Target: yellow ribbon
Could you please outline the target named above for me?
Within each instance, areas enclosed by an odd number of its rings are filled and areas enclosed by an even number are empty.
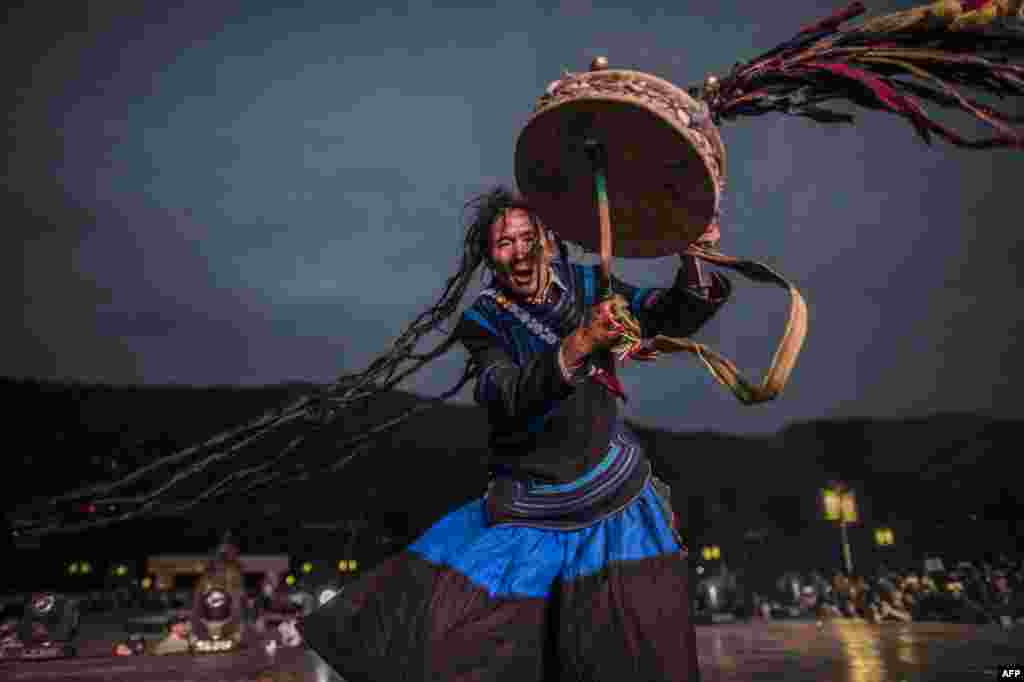
[[[697,356],[716,380],[731,390],[739,401],[748,405],[762,403],[773,399],[779,395],[787,383],[795,365],[807,332],[808,316],[806,301],[795,287],[767,266],[758,262],[737,259],[692,244],[686,253],[717,266],[731,269],[754,281],[775,284],[788,290],[790,297],[790,308],[787,322],[770,366],[760,384],[754,385],[742,375],[734,363],[707,346],[686,338],[680,338],[658,335],[644,342],[643,348],[649,355],[645,359],[653,359],[653,355],[660,353],[688,352]],[[626,355],[632,356],[627,350]]]

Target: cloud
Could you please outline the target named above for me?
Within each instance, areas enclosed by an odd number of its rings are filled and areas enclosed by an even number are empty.
[[[0,258],[0,300],[18,321],[5,371],[160,380],[258,381],[331,376],[341,366],[357,369],[384,350],[414,315],[433,302],[458,259],[464,200],[498,182],[511,183],[514,140],[543,87],[564,69],[584,69],[597,45],[613,62],[688,84],[782,40],[832,5],[719,3],[713,11],[639,4],[620,9],[568,1],[553,12],[523,6],[476,9],[423,2],[388,11],[337,2],[280,9],[258,1],[241,6],[137,7],[131,12],[59,17],[51,24],[39,9],[32,27],[53,29],[10,64],[20,70]],[[790,420],[835,415],[991,408],[1021,416],[1013,388],[1022,378],[1013,343],[1020,335],[1021,246],[1015,227],[1021,156],[924,147],[897,118],[868,112],[855,127],[828,127],[774,115],[723,124],[730,162],[722,245],[727,253],[763,260],[796,283],[809,301],[812,319],[807,345],[783,399],[754,409],[741,407],[689,357],[624,372],[632,397],[627,409],[639,420],[675,428],[774,431]],[[755,377],[767,366],[787,312],[784,292],[736,280],[736,298],[698,335]],[[673,281],[677,259],[615,262],[616,273],[637,284],[657,286]],[[416,390],[436,394],[453,382],[461,363],[449,359],[415,378]]]

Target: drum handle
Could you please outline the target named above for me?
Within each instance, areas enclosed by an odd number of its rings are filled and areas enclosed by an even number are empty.
[[[615,350],[617,356],[653,360],[661,352],[689,352],[695,354],[704,364],[715,379],[730,389],[739,402],[750,405],[770,401],[779,395],[788,381],[806,336],[808,316],[806,303],[798,290],[790,283],[767,266],[758,262],[738,259],[692,244],[684,252],[712,264],[734,270],[754,281],[775,284],[788,290],[790,297],[790,309],[785,330],[773,357],[772,363],[761,383],[755,386],[743,376],[733,362],[706,346],[686,338],[677,338],[660,335],[646,341],[630,340]],[[600,300],[613,298],[611,272],[612,234],[606,175],[606,155],[604,146],[594,139],[586,139],[584,146],[592,166],[600,221]],[[637,337],[640,328],[636,325]]]
[[[605,300],[613,297],[612,286],[611,259],[613,249],[611,224],[606,175],[607,162],[606,149],[601,143],[594,139],[587,139],[584,144],[585,149],[592,166],[595,184],[595,194],[598,207],[600,230],[600,300]]]

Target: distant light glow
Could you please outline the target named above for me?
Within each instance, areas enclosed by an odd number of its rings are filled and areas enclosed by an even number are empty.
[[[313,568],[313,564],[310,562],[304,562],[301,567],[301,569],[304,574],[308,574],[312,572]]]
[[[856,501],[856,497],[854,491],[846,491],[841,498],[841,507],[842,519],[848,523],[856,523],[858,520],[858,515]]]
[[[229,639],[221,639],[219,640],[196,640],[196,647],[199,651],[210,652],[228,651],[234,647],[234,642]]]
[[[825,519],[831,521],[839,520],[840,516],[840,507],[839,494],[834,490],[825,488],[822,492]]]
[[[291,574],[287,575],[287,576],[285,581],[288,586],[294,586],[296,582],[296,579],[294,575]]]
[[[842,521],[848,523],[858,523],[858,515],[855,491],[842,488],[827,488],[822,490],[822,497],[825,519],[831,521]]]

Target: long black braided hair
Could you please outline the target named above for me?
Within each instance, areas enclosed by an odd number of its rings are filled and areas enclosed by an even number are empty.
[[[490,256],[490,229],[496,220],[509,210],[523,210],[539,234],[544,228],[535,210],[525,199],[500,184],[466,203],[463,213],[472,216],[466,225],[459,268],[446,282],[438,301],[415,318],[387,352],[376,359],[362,372],[341,377],[328,391],[332,403],[340,399],[343,406],[352,400],[365,400],[392,388],[431,361],[449,351],[457,342],[451,322],[460,310],[460,305],[477,272],[485,265],[493,278],[494,265]],[[447,338],[426,353],[416,353],[415,348],[430,332],[447,331]],[[458,392],[477,372],[470,359],[458,384],[437,398],[443,401]],[[553,240],[563,260],[568,259],[568,250],[564,241],[551,231],[547,231],[548,239]]]
[[[237,428],[219,433],[205,441],[150,462],[115,480],[86,486],[42,502],[44,512],[86,498],[104,509],[116,502],[120,513],[71,523],[47,513],[42,520],[31,510],[17,522],[19,533],[30,536],[83,531],[145,516],[180,514],[197,505],[232,495],[245,494],[264,486],[308,479],[322,472],[336,472],[370,447],[375,436],[401,424],[410,417],[452,397],[480,372],[470,357],[458,382],[452,388],[340,442],[331,442],[329,450],[341,454],[332,464],[311,466],[293,456],[310,434],[368,404],[459,343],[455,332],[461,305],[475,275],[484,267],[493,277],[494,265],[490,257],[490,226],[509,210],[523,210],[540,235],[544,225],[528,202],[504,186],[498,186],[466,202],[462,215],[467,217],[458,270],[447,279],[439,299],[410,323],[390,348],[359,373],[343,375],[319,392],[302,396],[289,404]],[[253,466],[233,470],[226,476],[210,478],[212,467],[280,433],[289,436],[288,444]],[[212,482],[183,502],[173,500],[176,489],[203,472]],[[446,333],[446,337],[427,352],[417,353],[416,346],[430,333]],[[549,230],[545,235],[564,261],[568,259],[567,245]],[[125,498],[124,491],[145,482],[147,491]]]

